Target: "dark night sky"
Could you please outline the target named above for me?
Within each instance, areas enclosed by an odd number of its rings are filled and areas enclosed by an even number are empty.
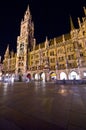
[[[11,0],[13,1],[5,0],[1,0],[0,3],[0,55],[3,57],[4,54],[8,43],[10,46],[10,50],[12,50],[13,49],[16,53],[16,46],[17,36],[19,35],[20,31],[20,25],[21,19],[22,19],[27,8],[28,3],[29,4],[32,16],[33,22],[34,20],[35,34],[35,38],[37,39],[37,43],[43,42],[45,41],[45,37],[48,36],[49,39],[52,38],[59,36],[70,31],[70,24],[69,17],[71,14],[75,27],[78,27],[77,21],[77,17],[80,17],[84,16],[83,7],[84,5],[86,8],[86,0]]]

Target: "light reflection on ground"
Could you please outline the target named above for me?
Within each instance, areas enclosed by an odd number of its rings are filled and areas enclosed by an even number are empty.
[[[3,95],[6,95],[7,94],[8,84],[9,83],[3,83]]]
[[[10,86],[10,90],[12,90],[14,83],[15,82],[9,82],[11,83],[7,82],[4,82],[3,85],[3,95],[7,95],[7,92]]]
[[[53,124],[58,127],[59,126],[63,129],[67,128],[69,130],[69,125],[70,127],[72,123],[73,125],[77,126],[75,127],[80,126],[81,129],[85,130],[86,128],[86,85],[60,85],[50,82],[44,82],[46,83],[40,82],[33,82],[33,81],[28,83],[22,82],[15,82],[13,85],[8,83],[2,83],[2,85],[0,85],[0,104],[1,102],[0,109],[0,116],[2,113],[3,117],[4,117],[14,123],[16,122],[20,128],[25,129],[26,129],[26,126],[28,126],[28,130],[30,129],[29,126],[33,129],[36,129],[37,126],[40,126],[37,129],[46,130],[44,129],[50,130],[51,127],[53,129],[51,130],[60,130],[60,128],[56,128],[56,129],[53,127]],[[33,127],[33,121],[35,124],[35,128]],[[45,123],[47,123],[45,129],[44,127]],[[42,124],[43,128],[43,129],[42,128],[40,124]],[[80,128],[79,127],[76,129],[78,130]],[[50,121],[50,124],[47,124],[49,123]],[[49,128],[47,128],[48,127],[49,125]]]
[[[73,92],[73,91],[69,89],[69,90],[64,87],[66,86],[62,85],[58,88],[58,89],[56,93],[58,93],[63,96],[67,96],[68,94],[72,94]]]

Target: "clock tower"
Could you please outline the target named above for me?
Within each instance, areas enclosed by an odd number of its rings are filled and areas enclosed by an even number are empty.
[[[27,71],[28,59],[28,50],[29,50],[33,47],[34,35],[34,25],[32,21],[32,15],[31,17],[29,6],[28,6],[26,11],[24,15],[24,19],[21,20],[20,31],[20,36],[17,37],[17,50],[16,65],[16,74],[20,73],[23,74]]]

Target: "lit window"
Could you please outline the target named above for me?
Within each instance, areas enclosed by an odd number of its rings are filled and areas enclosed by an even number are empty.
[[[84,74],[84,77],[86,77],[86,72],[82,73]]]

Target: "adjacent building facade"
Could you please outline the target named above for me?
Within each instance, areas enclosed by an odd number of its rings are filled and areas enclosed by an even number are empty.
[[[84,18],[83,16],[81,21],[79,17],[78,19],[78,23],[79,27],[77,28],[74,27],[73,22],[71,16],[70,18],[70,22],[71,28],[69,33],[67,34],[63,34],[62,36],[51,39],[46,38],[44,42],[39,44],[36,43],[36,39],[34,37],[34,24],[32,20],[32,15],[31,17],[29,6],[28,7],[24,15],[24,17],[21,21],[20,30],[20,36],[17,37],[17,51],[15,55],[12,51],[10,55],[9,48],[9,46],[8,46],[4,56],[3,65],[3,72],[5,73],[9,72],[10,73],[15,73],[16,75],[20,74],[25,75],[23,74],[27,74],[31,75],[32,78],[36,80],[41,80],[60,79],[85,79],[86,77],[86,9],[84,6]]]

